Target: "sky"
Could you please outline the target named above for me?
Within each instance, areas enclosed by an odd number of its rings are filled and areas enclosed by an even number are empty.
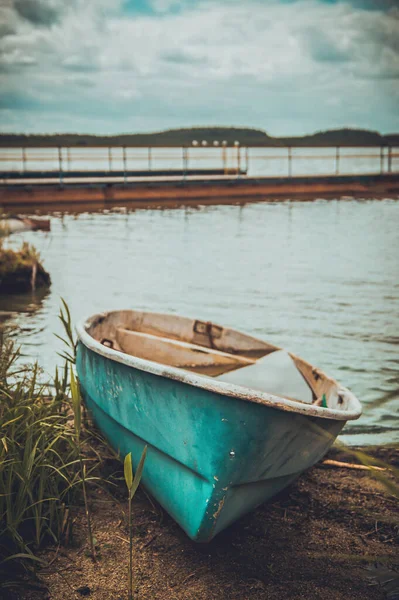
[[[0,131],[26,133],[74,132],[83,133],[111,133],[156,131],[170,128],[211,125],[261,128],[271,135],[300,135],[330,128],[348,127],[378,130],[382,133],[399,132],[399,0],[0,0]]]

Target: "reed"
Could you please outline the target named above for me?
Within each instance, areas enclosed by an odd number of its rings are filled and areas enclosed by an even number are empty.
[[[38,381],[39,370],[36,363],[31,367],[19,367],[20,352],[13,342],[0,333],[0,561],[16,558],[36,559],[35,552],[48,540],[59,543],[69,524],[69,505],[75,501],[80,481],[79,470],[79,449],[75,440],[74,432],[69,423],[70,409],[66,402],[68,381],[64,378],[57,380],[57,393],[52,395],[47,387]]]
[[[361,464],[369,468],[369,473],[382,484],[388,494],[397,499],[399,499],[399,469],[383,460],[377,458],[373,456],[364,448],[352,448],[346,445],[341,442],[337,442],[337,447],[345,451],[348,455],[352,455]]]
[[[395,498],[399,499],[399,469],[393,465],[372,455],[366,448],[354,447],[348,445],[344,443],[339,439],[333,439],[329,433],[317,424],[317,422],[308,425],[315,433],[320,434],[333,443],[335,448],[342,451],[347,455],[352,457],[359,464],[368,468],[369,474],[379,481],[385,489],[387,494]],[[391,446],[396,448],[396,443]]]
[[[64,330],[65,338],[57,334],[53,334],[65,345],[66,349],[61,353],[58,355],[68,363],[75,364],[76,360],[77,341],[74,337],[73,333],[73,329],[71,316],[70,311],[68,305],[65,300],[61,298],[62,305],[58,317]]]
[[[78,381],[75,378],[73,370],[71,365],[70,370],[70,383],[74,421],[75,434],[76,444],[78,451],[83,494],[85,507],[85,511],[87,523],[90,548],[92,559],[96,560],[94,540],[92,531],[91,516],[88,499],[86,480],[86,465],[83,459],[81,444],[81,398]]]
[[[40,382],[38,365],[28,366],[21,365],[21,354],[15,343],[0,329],[0,581],[9,577],[10,560],[14,574],[22,566],[29,569],[42,562],[37,554],[48,542],[60,544],[67,539],[72,527],[71,508],[81,501],[82,493],[88,522],[90,548],[94,558],[94,545],[88,501],[88,484],[99,480],[92,471],[99,468],[100,457],[94,453],[94,458],[87,459],[86,454],[90,444],[90,438],[86,431],[81,429],[81,402],[78,384],[67,362],[62,369],[56,369],[54,380],[45,384]]]
[[[71,316],[68,305],[65,300],[61,298],[62,305],[58,317],[62,325],[65,337],[55,334],[58,339],[64,344],[66,349],[58,355],[65,360],[64,381],[67,376],[66,372],[69,363],[70,377],[70,384],[72,407],[74,419],[75,438],[79,456],[79,465],[81,477],[84,502],[91,556],[94,561],[96,560],[95,545],[92,527],[92,522],[86,483],[87,477],[86,465],[83,457],[81,441],[82,417],[82,400],[80,392],[79,383],[74,374],[73,367],[76,361],[77,342],[73,334],[73,328]]]
[[[127,454],[124,461],[124,474],[125,480],[128,490],[128,516],[129,538],[129,600],[133,600],[133,535],[132,512],[132,500],[137,490],[142,476],[147,450],[147,446],[145,446],[139,463],[135,475],[133,475],[131,452]]]

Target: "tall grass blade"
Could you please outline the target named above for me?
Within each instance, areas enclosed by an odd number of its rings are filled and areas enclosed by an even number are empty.
[[[133,538],[132,515],[132,500],[137,489],[141,479],[147,452],[147,446],[145,446],[135,474],[133,475],[131,452],[125,456],[124,465],[124,474],[125,480],[128,490],[128,504],[129,548],[129,600],[133,600],[133,588],[135,587],[133,584]]]
[[[74,416],[74,420],[77,448],[78,448],[83,494],[84,498],[86,518],[87,520],[88,533],[91,555],[94,561],[96,559],[93,532],[92,534],[91,516],[88,499],[86,480],[87,482],[86,473],[86,466],[84,463],[82,455],[80,438],[81,432],[81,399],[78,382],[74,374],[72,366],[70,368],[70,385],[71,389],[72,405]]]
[[[124,463],[124,475],[127,487],[129,491],[129,496],[133,483],[133,479],[132,462],[131,453],[128,453],[125,458]]]
[[[80,438],[81,424],[81,401],[80,394],[77,381],[74,374],[72,366],[70,368],[70,384],[71,390],[72,404],[74,415],[75,429],[77,437]]]
[[[133,497],[139,485],[144,467],[144,463],[146,458],[147,452],[147,446],[145,446],[135,474],[134,476],[134,480],[130,490],[130,498],[133,499]]]

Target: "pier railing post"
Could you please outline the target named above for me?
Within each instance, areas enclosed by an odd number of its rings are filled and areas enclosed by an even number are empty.
[[[124,145],[122,150],[123,152],[123,160],[124,178],[124,183],[128,182],[127,181],[127,169],[126,152],[126,148]]]
[[[222,146],[222,156],[223,172],[225,176],[227,173],[227,158],[226,149],[226,145],[223,141]]]
[[[26,170],[26,165],[27,161],[26,156],[26,149],[24,146],[22,149],[22,157],[23,171],[25,174]]]
[[[388,170],[387,168],[388,173],[391,173],[392,171],[392,146],[388,146]]]
[[[183,180],[186,180],[187,172],[187,149],[186,147],[182,147],[182,166],[183,176]]]
[[[336,148],[336,165],[335,172],[337,176],[339,173],[339,168],[340,152],[340,148],[338,145]]]
[[[151,171],[152,169],[152,148],[150,147],[148,147],[148,170]]]
[[[249,149],[247,145],[245,152],[245,156],[246,170],[246,175],[248,175],[249,167]]]
[[[380,174],[383,174],[384,162],[384,147],[382,146],[380,146]]]
[[[60,147],[58,147],[58,153],[59,171],[59,179],[61,185],[63,182],[63,173],[62,154],[62,148]]]
[[[112,151],[111,147],[108,147],[108,154],[109,172],[113,171],[112,170]]]
[[[241,164],[240,144],[240,143],[238,140],[234,142],[234,146],[236,147],[237,153],[237,178],[241,177],[240,176]]]
[[[70,170],[70,166],[71,162],[70,155],[70,147],[67,147],[67,168],[69,172]]]
[[[288,146],[288,176],[291,177],[292,175],[292,150],[291,146]]]

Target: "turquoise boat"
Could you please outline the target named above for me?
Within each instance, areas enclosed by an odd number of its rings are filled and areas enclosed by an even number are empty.
[[[237,519],[276,494],[323,457],[348,420],[357,419],[361,413],[360,403],[350,391],[302,359],[264,341],[213,323],[184,317],[132,310],[99,313],[78,325],[77,370],[84,400],[99,428],[122,458],[130,451],[136,468],[144,447],[149,446],[141,483],[180,525],[191,539],[206,543]]]

